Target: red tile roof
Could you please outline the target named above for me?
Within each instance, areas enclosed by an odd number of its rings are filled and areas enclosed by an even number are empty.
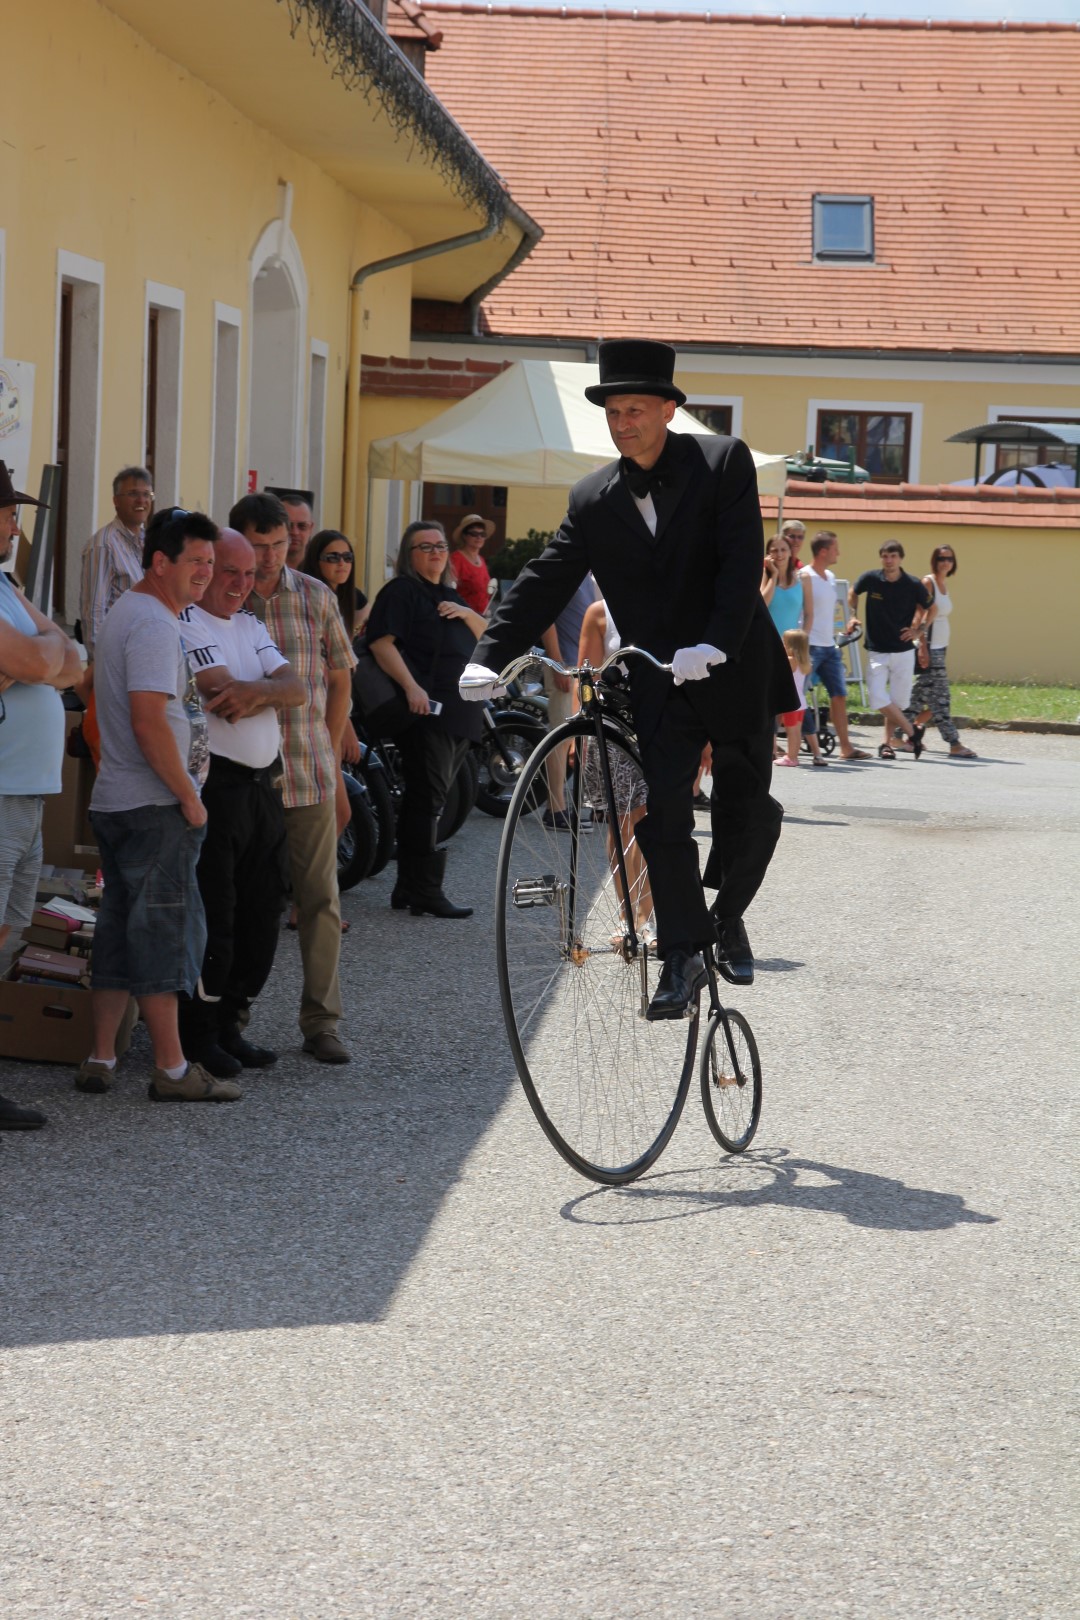
[[[537,248],[483,303],[488,329],[509,338],[653,335],[687,345],[1080,355],[1080,30],[1062,26],[787,20],[686,14],[502,9],[428,2],[425,14],[443,30],[443,47],[430,59],[428,81],[547,234]],[[874,196],[876,262],[839,265],[812,262],[811,199],[815,191]]]

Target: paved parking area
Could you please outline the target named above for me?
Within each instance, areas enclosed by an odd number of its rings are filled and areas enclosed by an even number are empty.
[[[0,1090],[50,1113],[46,1132],[0,1139],[2,1609],[15,1620],[338,1616],[733,1617],[1064,1618],[1076,1612],[1076,979],[1080,940],[1080,739],[982,733],[977,764],[925,760],[776,773],[788,820],[768,886],[748,920],[761,971],[752,991],[735,994],[757,1030],[767,1080],[762,1128],[748,1156],[726,1160],[708,1135],[695,1095],[660,1165],[634,1188],[598,1190],[576,1177],[545,1144],[511,1071],[495,997],[490,902],[500,825],[476,813],[453,845],[447,888],[480,908],[465,924],[391,913],[388,873],[345,897],[349,1069],[320,1068],[297,1050],[295,937],[286,933],[258,1028],[284,1055],[236,1107],[156,1107],[146,1102],[143,1035],[107,1098],[79,1096],[66,1070],[4,1063]]]

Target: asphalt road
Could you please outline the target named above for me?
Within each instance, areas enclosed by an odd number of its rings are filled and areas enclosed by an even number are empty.
[[[631,1189],[598,1189],[575,1177],[543,1140],[510,1069],[494,991],[490,901],[500,825],[476,813],[452,846],[448,888],[480,908],[468,923],[416,919],[388,910],[389,873],[345,897],[349,1068],[324,1068],[298,1055],[296,939],[287,933],[256,1028],[283,1056],[235,1107],[156,1107],[147,1101],[143,1033],[107,1098],[75,1094],[69,1070],[4,1063],[0,1091],[48,1110],[48,1130],[0,1139],[2,1338],[0,1607],[11,1620],[376,1616],[623,1620],[633,1616],[1015,1620],[1076,1614],[1076,1131],[1080,739],[979,733],[977,765],[925,760],[776,773],[788,820],[768,885],[749,917],[759,982],[735,996],[756,1027],[767,1081],[761,1129],[749,1155],[727,1160],[709,1137],[695,1096],[657,1169]]]

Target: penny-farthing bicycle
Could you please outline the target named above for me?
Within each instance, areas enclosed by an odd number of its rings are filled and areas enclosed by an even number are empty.
[[[622,1185],[640,1176],[655,1162],[675,1131],[691,1083],[701,1023],[700,992],[683,1019],[649,1022],[645,1015],[659,978],[647,867],[635,836],[645,805],[644,777],[623,694],[600,679],[609,666],[638,658],[671,672],[644,650],[623,647],[595,667],[570,668],[532,654],[509,665],[499,678],[505,685],[533,661],[578,680],[580,712],[543,738],[523,768],[507,816],[498,861],[496,939],[501,1002],[517,1071],[535,1115],[554,1147],[575,1170],[597,1182]],[[763,1092],[755,1037],[742,1013],[721,1006],[712,951],[705,953],[708,988],[708,1021],[699,1068],[704,1110],[714,1136],[729,1153],[746,1149],[757,1127]],[[538,807],[546,801],[545,781],[533,786],[554,751],[569,744],[574,752],[566,791],[568,827],[548,825]]]

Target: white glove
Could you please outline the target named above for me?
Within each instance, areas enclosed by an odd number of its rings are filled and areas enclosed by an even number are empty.
[[[459,681],[459,693],[464,701],[478,702],[505,695],[507,688],[499,684],[497,672],[479,664],[469,663],[465,667]]]
[[[695,681],[707,678],[711,666],[726,663],[726,654],[710,644],[698,644],[694,647],[678,649],[675,653],[672,660],[674,683],[677,687],[687,681]]]

